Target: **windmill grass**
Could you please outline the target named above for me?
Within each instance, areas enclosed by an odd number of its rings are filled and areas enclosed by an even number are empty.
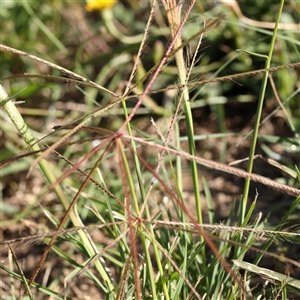
[[[14,75],[7,74],[1,79],[10,83],[15,91],[7,95],[2,85],[1,104],[15,124],[27,145],[22,145],[15,134],[8,135],[12,123],[2,114],[7,151],[3,158],[1,169],[11,175],[15,164],[28,172],[24,180],[36,175],[38,163],[44,171],[44,185],[32,205],[47,221],[47,233],[30,234],[26,237],[3,240],[2,246],[10,245],[9,266],[1,266],[3,273],[11,278],[11,298],[22,295],[25,288],[30,299],[47,295],[61,299],[86,296],[90,293],[75,287],[83,281],[100,296],[109,299],[159,299],[163,297],[167,299],[240,299],[272,296],[277,299],[281,295],[287,299],[289,289],[297,294],[298,279],[243,262],[243,257],[250,251],[257,251],[256,265],[263,256],[273,256],[279,261],[299,268],[298,262],[267,250],[271,243],[289,239],[298,244],[300,234],[281,230],[298,210],[300,191],[294,178],[282,183],[216,161],[202,158],[195,141],[202,138],[193,131],[196,121],[192,111],[200,102],[196,98],[208,84],[234,82],[244,78],[289,69],[293,72],[300,66],[296,60],[272,68],[270,64],[274,43],[268,44],[269,54],[267,67],[203,80],[198,69],[198,53],[203,46],[203,39],[226,24],[238,28],[234,18],[227,18],[212,9],[193,35],[186,36],[185,29],[194,25],[204,4],[191,2],[185,7],[174,1],[165,1],[162,6],[154,0],[144,11],[148,17],[144,24],[144,34],[134,35],[138,42],[133,51],[136,55],[131,65],[131,57],[121,53],[130,49],[124,46],[130,37],[119,32],[117,38],[121,51],[107,55],[108,60],[94,81],[89,78],[90,72],[80,60],[79,48],[74,66],[74,71],[33,54],[0,44],[0,50],[23,57],[53,70],[54,74],[39,74],[33,71]],[[266,219],[254,214],[259,195],[254,198],[252,204],[246,186],[243,200],[239,204],[239,219],[234,218],[234,202],[224,225],[215,224],[216,215],[208,182],[198,169],[200,165],[258,182],[294,199],[289,209],[281,218],[279,225],[270,230]],[[57,93],[49,99],[53,105],[65,86],[84,97],[86,111],[64,116],[49,134],[29,133],[27,121],[18,112],[14,103],[14,96],[21,88],[12,83],[35,79]],[[20,263],[17,251],[23,245],[29,248],[38,241],[47,245],[41,258],[35,262],[35,270],[28,276]],[[282,145],[299,145],[296,117],[287,110],[298,104],[290,96],[300,94],[293,84],[297,75],[292,72],[286,117],[294,135],[291,139],[283,139]],[[251,280],[253,272],[275,280],[270,289],[253,290]],[[47,282],[44,262],[62,259],[62,267],[54,272],[58,275]],[[158,106],[152,97],[174,90],[177,94],[167,108]],[[185,197],[186,188],[183,180],[190,172],[193,185],[193,195],[188,202],[195,201],[195,209],[191,210]],[[240,55],[227,58],[248,62],[254,54],[261,59],[256,49],[245,49]],[[55,204],[60,210],[39,202],[46,195],[53,195],[52,190],[59,191]],[[3,220],[3,224],[10,225],[24,218],[34,218],[33,210],[28,210],[25,215]],[[223,103],[218,103],[217,113],[222,124],[222,137],[226,137]],[[153,114],[155,133],[139,128],[144,122],[150,122],[148,114]],[[202,184],[207,205],[210,209],[208,223],[204,221],[204,201],[199,197]],[[157,56],[150,65],[146,55],[149,42]],[[180,129],[186,127],[188,147],[183,150]],[[169,41],[161,52],[157,41],[162,33]],[[297,57],[296,40],[291,32],[289,43],[294,46],[291,57]],[[293,165],[280,165],[282,170],[292,170],[288,174],[300,174]],[[258,113],[253,138],[255,142],[260,138],[257,134],[260,118]],[[216,66],[215,76],[224,70],[227,62]],[[287,40],[275,32],[263,32],[281,40]],[[94,50],[92,43],[82,42],[81,47]],[[123,8],[120,2],[113,9],[117,15]],[[236,267],[246,270],[243,281]],[[105,23],[112,11],[106,11],[102,13]],[[53,38],[49,44],[63,51]],[[171,84],[160,86],[171,75]],[[146,115],[138,122],[139,113],[144,111]],[[187,47],[191,49],[192,55],[185,57]],[[125,65],[118,66],[114,61],[115,57]],[[28,92],[27,99],[36,97],[34,93]],[[16,291],[17,282],[22,282],[20,291]],[[109,119],[107,128],[99,124]],[[86,67],[95,64],[92,60],[86,62]],[[249,155],[250,164],[254,162],[254,155]],[[281,1],[278,17],[284,8]],[[24,90],[17,95],[25,97]],[[62,72],[65,76],[57,75],[56,71]],[[34,11],[27,8],[31,17]],[[268,78],[265,74],[263,88]],[[83,12],[78,5],[74,9]],[[260,104],[267,96],[261,96]],[[103,61],[101,55],[95,60]],[[110,81],[105,78],[110,73]],[[278,89],[279,96],[284,91]],[[91,35],[87,41],[94,40]]]

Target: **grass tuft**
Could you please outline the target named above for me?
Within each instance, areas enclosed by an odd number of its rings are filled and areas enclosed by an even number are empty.
[[[300,145],[299,100],[299,52],[297,4],[293,1],[273,3],[253,0],[242,3],[222,1],[217,5],[202,1],[185,2],[173,0],[142,2],[123,1],[90,1],[82,2],[2,3],[0,13],[6,33],[0,43],[1,63],[0,103],[1,113],[0,169],[2,194],[1,205],[1,292],[5,299],[93,299],[290,299],[299,296],[300,267],[298,259],[300,237],[298,220],[300,195],[299,174]]]

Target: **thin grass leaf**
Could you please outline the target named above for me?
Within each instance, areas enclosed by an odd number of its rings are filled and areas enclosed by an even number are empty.
[[[250,272],[255,273],[259,275],[264,278],[271,279],[277,281],[279,281],[282,286],[286,286],[286,287],[299,295],[300,295],[300,280],[298,280],[289,276],[273,271],[268,269],[259,267],[253,264],[242,261],[236,260],[232,260],[232,261],[236,267],[243,269]]]

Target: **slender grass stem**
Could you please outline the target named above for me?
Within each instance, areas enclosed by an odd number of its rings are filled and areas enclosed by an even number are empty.
[[[264,73],[262,81],[256,113],[256,117],[254,127],[248,163],[247,170],[248,173],[252,173],[254,157],[256,148],[261,117],[265,94],[267,84],[268,80],[269,73],[268,71]],[[268,55],[265,66],[266,70],[270,68],[271,61],[277,35],[278,25],[279,24],[284,4],[284,0],[281,1],[276,21],[276,24],[274,29],[270,46]],[[247,204],[250,185],[251,180],[248,177],[245,181],[243,196],[242,203],[242,208],[240,216],[240,224],[242,224],[244,220],[246,212],[246,208]]]

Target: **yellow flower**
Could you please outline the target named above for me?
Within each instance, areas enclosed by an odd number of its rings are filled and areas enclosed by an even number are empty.
[[[89,12],[96,10],[102,10],[110,7],[114,5],[117,1],[118,0],[86,0],[87,3],[86,4],[85,9]]]

